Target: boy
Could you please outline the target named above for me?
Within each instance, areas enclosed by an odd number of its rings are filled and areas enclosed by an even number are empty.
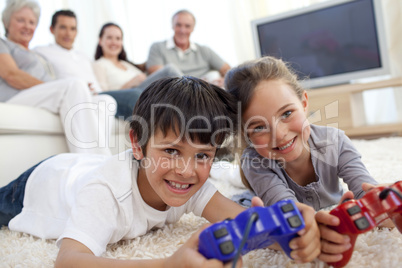
[[[57,238],[57,244],[60,248],[55,266],[94,267],[123,267],[127,266],[142,267],[158,267],[162,266],[177,267],[224,265],[216,260],[207,260],[197,252],[198,235],[192,237],[183,247],[170,257],[160,260],[115,260],[98,257],[105,251],[107,244],[143,235],[153,228],[159,228],[166,224],[178,221],[184,213],[192,212],[212,222],[220,221],[229,217],[233,218],[244,209],[219,193],[207,179],[216,151],[236,127],[236,104],[230,95],[222,89],[192,77],[161,79],[150,85],[142,94],[134,109],[130,130],[132,149],[115,156],[64,154],[52,157],[26,172],[19,178],[0,190],[0,224],[9,225],[9,229],[28,233],[44,238]],[[301,237],[293,239],[290,243],[293,258],[298,261],[305,262],[317,257],[320,251],[319,233],[312,209],[299,204],[307,227],[299,233]],[[262,201],[254,199],[252,204],[259,205]]]

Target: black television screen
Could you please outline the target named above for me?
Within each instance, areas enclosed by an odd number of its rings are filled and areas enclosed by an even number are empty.
[[[388,74],[388,65],[385,41],[382,25],[382,16],[379,2],[371,0],[338,1],[326,2],[322,4],[259,20],[253,21],[254,40],[258,57],[268,55],[277,57],[289,62],[301,80],[307,78],[306,83],[311,87],[318,87],[351,82],[349,81],[372,76]]]

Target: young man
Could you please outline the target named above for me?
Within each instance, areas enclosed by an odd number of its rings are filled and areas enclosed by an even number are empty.
[[[165,41],[155,43],[151,46],[146,64],[148,73],[152,73],[169,63],[173,64],[182,71],[184,75],[189,75],[201,78],[222,87],[223,85],[223,78],[230,67],[227,63],[220,58],[215,52],[208,47],[197,44],[190,41],[190,36],[194,29],[195,25],[195,18],[193,14],[186,10],[180,10],[173,15],[172,20],[172,29],[174,30],[174,34],[173,38]],[[218,71],[219,75],[213,75]]]
[[[91,91],[98,92],[102,92],[92,67],[92,61],[83,53],[73,48],[74,41],[77,35],[77,19],[75,13],[70,10],[61,10],[54,13],[51,23],[50,30],[55,39],[55,44],[52,44],[45,46],[36,47],[34,50],[40,54],[50,62],[53,66],[57,79],[68,78],[74,77],[75,78],[79,78],[85,81],[88,85]]]
[[[197,252],[197,237],[193,237],[185,246],[170,257],[159,260],[114,260],[98,257],[105,251],[107,244],[140,236],[155,228],[178,221],[183,214],[191,212],[214,223],[237,215],[245,209],[225,197],[207,180],[216,151],[236,127],[236,104],[228,93],[222,89],[195,78],[163,78],[150,85],[142,94],[134,110],[130,133],[132,149],[118,155],[109,157],[90,155],[62,154],[49,159],[29,170],[7,186],[0,189],[0,225],[8,225],[11,230],[29,233],[44,238],[56,239],[60,249],[55,266],[68,267],[174,267],[211,267],[212,263],[218,267],[224,265],[214,260],[207,260]],[[292,257],[299,262],[312,261],[320,252],[319,233],[312,208],[298,203],[307,227],[299,232],[300,237],[291,239]],[[252,205],[260,205],[262,200],[254,199]]]

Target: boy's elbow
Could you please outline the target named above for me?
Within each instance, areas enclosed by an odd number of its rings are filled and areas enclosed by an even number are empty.
[[[65,257],[65,254],[61,254],[60,251],[56,259],[55,264],[55,268],[60,268],[69,267],[68,263],[69,262],[65,261],[69,259]]]

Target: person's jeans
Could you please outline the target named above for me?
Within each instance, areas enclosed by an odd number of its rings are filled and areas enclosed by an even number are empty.
[[[28,179],[31,174],[35,168],[45,160],[43,160],[20,175],[19,177],[0,189],[0,227],[4,225],[7,226],[11,219],[13,218],[21,212],[23,207],[23,203],[25,192],[25,187]]]
[[[139,88],[135,88],[120,90],[109,91],[100,93],[101,94],[105,94],[109,95],[114,98],[117,104],[117,110],[115,116],[117,118],[123,117],[124,121],[125,120],[131,116],[133,112],[133,109],[143,90],[144,89],[137,87]]]
[[[152,83],[157,80],[161,78],[168,77],[174,77],[183,76],[182,72],[178,70],[175,66],[171,64],[167,64],[161,69],[155,72],[150,75],[137,87],[129,89],[107,91],[99,94],[106,94],[112,96],[116,100],[117,104],[117,111],[115,117],[118,118],[123,117],[125,121],[128,118],[132,116],[133,111],[134,107],[142,92]]]

